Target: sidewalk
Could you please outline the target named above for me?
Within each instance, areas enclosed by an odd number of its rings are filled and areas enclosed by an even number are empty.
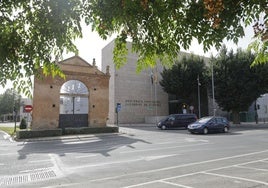
[[[15,126],[15,122],[0,122],[0,127],[14,127]],[[19,126],[20,122],[16,122],[16,126]]]
[[[231,128],[268,128],[268,122],[266,123],[260,122],[257,124],[254,122],[242,122],[239,124],[233,124],[231,121],[230,126],[231,124]]]
[[[120,127],[125,127],[129,128],[134,127],[132,128],[145,127],[156,127],[156,125],[151,123],[149,124],[143,123],[139,123],[137,124],[119,124],[119,132],[117,133],[108,133],[88,134],[84,134],[68,135],[49,137],[44,137],[25,139],[20,139],[16,140],[15,138],[15,141],[21,142],[25,142],[44,141],[52,141],[59,140],[57,141],[70,140],[80,140],[86,138],[93,138],[97,136],[110,135],[119,135],[124,133],[120,132]],[[231,124],[231,129],[234,128],[254,129],[268,129],[268,123],[260,123],[256,124],[255,122],[241,122],[241,124],[233,124],[231,121],[230,126]],[[1,127],[14,127],[14,122],[10,122],[2,123],[1,121],[0,126]],[[7,138],[5,139],[11,139],[9,138],[11,137]]]

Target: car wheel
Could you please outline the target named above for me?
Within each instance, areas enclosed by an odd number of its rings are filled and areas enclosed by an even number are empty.
[[[208,134],[208,128],[205,127],[203,130],[203,134]]]
[[[164,125],[162,125],[161,128],[162,130],[166,130],[168,128]]]
[[[229,132],[229,128],[225,126],[224,129],[224,133],[225,133]]]

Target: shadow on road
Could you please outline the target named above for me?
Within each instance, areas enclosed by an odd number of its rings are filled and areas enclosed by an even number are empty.
[[[34,142],[22,142],[21,145],[23,146],[22,149],[18,150],[18,155],[19,153],[18,159],[21,160],[26,159],[28,155],[33,154],[56,154],[59,156],[65,156],[66,153],[71,154],[83,153],[100,154],[104,156],[110,156],[109,152],[110,152],[124,146],[135,149],[132,144],[139,142],[148,144],[152,144],[144,140],[140,139],[133,138],[127,135],[119,134],[114,134],[112,135],[96,135],[92,136],[92,135],[80,137],[78,136],[71,139],[65,140],[38,141]]]

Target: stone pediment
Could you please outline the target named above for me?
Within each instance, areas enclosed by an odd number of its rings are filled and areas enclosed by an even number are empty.
[[[90,64],[86,61],[80,57],[78,56],[73,56],[58,63],[58,64],[62,71],[66,73],[69,72],[81,73],[94,74],[104,75],[104,73],[97,68],[95,64],[92,65]],[[95,63],[94,61],[93,63]]]
[[[91,65],[86,61],[80,57],[78,56],[74,56],[72,57],[71,57],[62,61],[59,62],[59,64],[63,66],[66,65],[82,66],[87,66],[94,67]]]

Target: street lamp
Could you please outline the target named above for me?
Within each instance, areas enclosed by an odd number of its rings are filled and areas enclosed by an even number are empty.
[[[213,104],[213,116],[215,116],[216,110],[215,106],[215,102],[214,87],[214,73],[213,64],[213,60],[212,62],[212,98],[213,102],[212,100]]]
[[[200,101],[200,86],[201,84],[199,80],[199,73],[197,78],[198,92],[198,106],[199,118],[201,118],[201,114]]]

